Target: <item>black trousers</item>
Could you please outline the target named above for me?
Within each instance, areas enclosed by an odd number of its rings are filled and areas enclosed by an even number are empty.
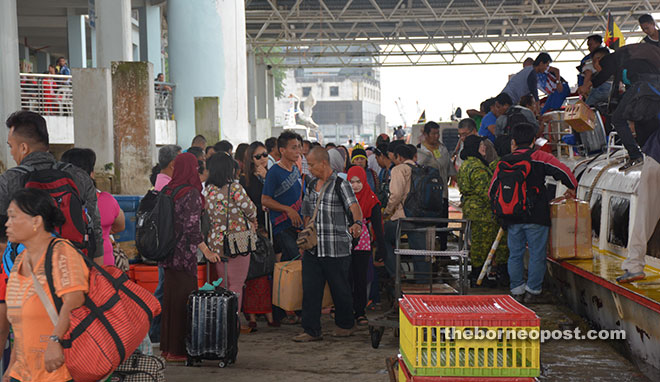
[[[354,326],[352,291],[350,286],[349,275],[351,263],[351,256],[346,256],[337,258],[327,257],[317,257],[314,253],[306,252],[303,257],[302,264],[303,296],[302,325],[304,332],[312,336],[317,337],[322,335],[320,319],[321,315],[323,294],[326,282],[328,283],[335,306],[335,323],[339,328],[349,329]]]
[[[369,251],[353,251],[351,258],[351,266],[350,279],[352,288],[353,308],[355,318],[366,315],[365,310],[367,302],[367,287],[368,281],[367,279],[369,263],[372,258],[372,253]]]

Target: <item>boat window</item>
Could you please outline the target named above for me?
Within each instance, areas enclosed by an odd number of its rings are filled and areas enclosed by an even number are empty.
[[[653,257],[660,258],[660,221],[656,226],[654,232],[652,236],[649,240],[647,244],[647,255]]]
[[[603,195],[599,194],[595,196],[594,201],[591,207],[591,215],[592,233],[593,237],[598,238],[600,235],[601,212],[602,210],[602,196]]]
[[[628,243],[629,214],[630,210],[630,202],[627,198],[613,196],[610,200],[610,208],[609,225],[608,242],[617,246],[626,247]]]

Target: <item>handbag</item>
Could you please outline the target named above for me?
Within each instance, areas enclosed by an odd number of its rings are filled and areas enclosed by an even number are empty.
[[[296,243],[301,250],[307,251],[312,249],[316,247],[318,240],[318,236],[315,223],[319,208],[322,197],[330,182],[326,182],[322,187],[319,193],[316,203],[314,211],[309,221],[304,228],[304,229],[299,232],[297,238]]]
[[[89,290],[85,295],[85,301],[83,305],[71,311],[69,329],[60,341],[64,354],[66,367],[75,382],[90,382],[102,380],[114,370],[131,354],[135,351],[148,333],[152,319],[161,312],[160,304],[153,294],[129,280],[127,274],[112,266],[99,266],[91,259],[81,253],[68,241],[53,238],[47,250],[44,264],[46,277],[54,304],[48,298],[44,289],[28,263],[25,263],[32,278],[35,291],[45,308],[54,326],[58,323],[58,312],[63,304],[62,299],[55,294],[53,271],[53,248],[55,244],[64,241],[65,245],[71,245],[84,260],[89,268]]]
[[[261,234],[257,234],[257,250],[251,253],[249,269],[246,281],[252,280],[258,278],[272,274],[274,269],[275,263],[276,262],[274,249],[272,244],[268,238]]]
[[[124,251],[115,240],[113,236],[109,236],[112,243],[114,260],[115,267],[119,268],[123,272],[128,272],[130,269],[130,265],[128,257]]]
[[[226,233],[223,242],[223,249],[224,255],[233,258],[237,257],[239,255],[246,256],[257,250],[257,233],[251,230],[250,223],[241,210],[244,219],[246,224],[247,230],[239,232]],[[226,232],[229,231],[229,208],[226,207]],[[231,184],[229,184],[227,194],[227,203],[229,203],[230,197],[230,190]]]

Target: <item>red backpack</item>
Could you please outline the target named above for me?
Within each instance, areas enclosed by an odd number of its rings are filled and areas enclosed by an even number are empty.
[[[49,168],[38,170],[28,165],[22,165],[12,168],[24,174],[24,187],[44,190],[49,193],[65,216],[66,222],[61,227],[57,227],[55,232],[60,237],[67,239],[86,254],[96,252],[94,236],[90,217],[87,212],[85,204],[71,175],[64,170],[74,165],[56,162]]]
[[[527,179],[532,169],[531,154],[532,150],[528,150],[523,153],[514,153],[504,156],[497,164],[489,190],[489,196],[491,201],[494,214],[498,220],[509,218],[519,218],[529,215],[532,207],[528,188]]]

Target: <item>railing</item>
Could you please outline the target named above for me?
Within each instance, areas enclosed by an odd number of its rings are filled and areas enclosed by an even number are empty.
[[[32,73],[20,73],[20,87],[21,109],[33,111],[46,116],[72,116],[73,110],[72,84],[70,75],[35,74]]]
[[[155,107],[156,119],[165,120],[174,120],[173,105],[173,90],[175,86],[174,84],[165,82],[155,82]]]

